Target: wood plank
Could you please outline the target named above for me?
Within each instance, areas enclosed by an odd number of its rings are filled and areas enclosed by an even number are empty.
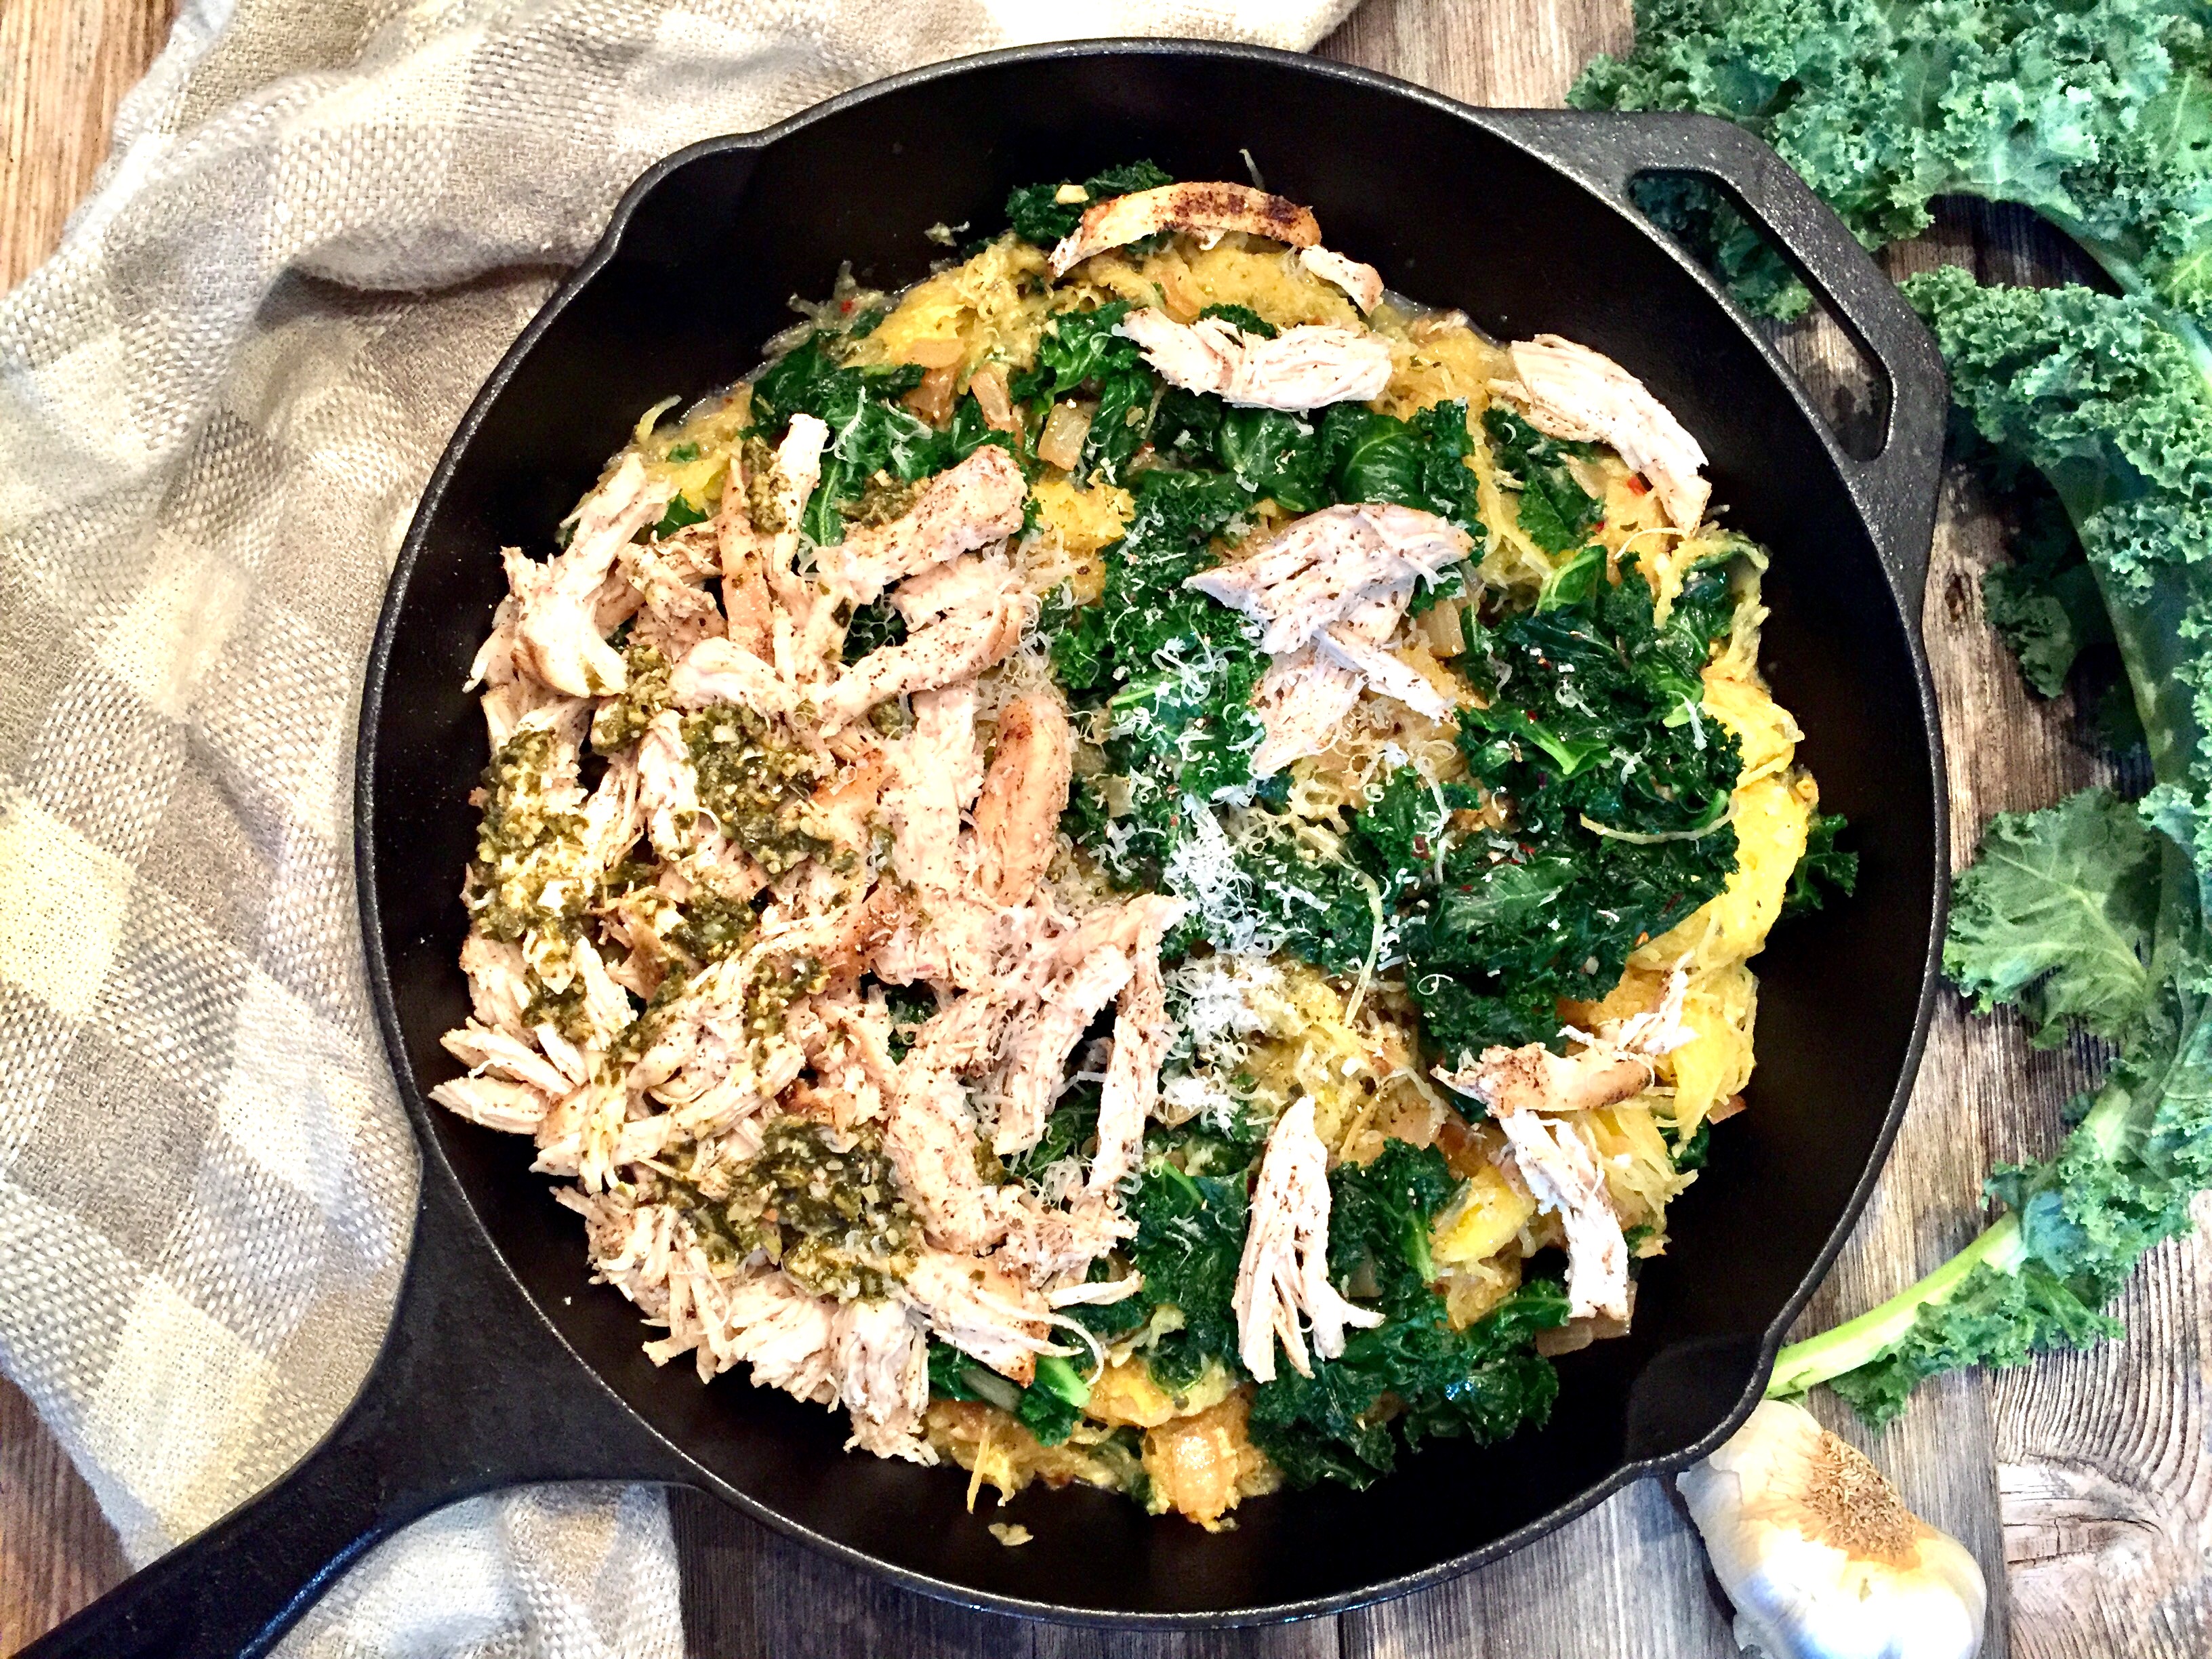
[[[118,1583],[129,1571],[114,1531],[100,1511],[94,1498],[20,1389],[0,1378],[0,1653],[13,1653]]]
[[[0,131],[4,131],[8,166],[0,171],[0,291],[11,288],[48,254],[106,153],[115,112],[122,95],[141,77],[168,33],[176,0],[23,0],[0,7]]]

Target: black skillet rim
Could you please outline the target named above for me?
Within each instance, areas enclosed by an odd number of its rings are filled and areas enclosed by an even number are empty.
[[[544,1314],[489,1237],[437,1138],[428,1104],[412,1084],[385,951],[374,872],[374,769],[380,714],[401,608],[439,502],[485,416],[525,357],[582,288],[613,258],[638,207],[669,174],[704,155],[763,149],[814,123],[906,88],[997,64],[1095,57],[1156,56],[1269,63],[1415,101],[1456,118],[1483,124],[1486,111],[1374,70],[1266,46],[1180,38],[1102,38],[1003,49],[935,63],[853,88],[758,131],[701,139],[654,162],[624,191],[597,241],[505,351],[460,419],[425,487],[389,578],[365,672],[355,762],[355,872],[371,995],[380,1032],[423,1157],[421,1179],[445,1181],[459,1197],[484,1249],[555,1337],[595,1382],[598,1375]],[[691,1484],[810,1547],[918,1593],[977,1610],[1099,1628],[1182,1630],[1258,1626],[1339,1613],[1403,1596],[1505,1557],[1580,1516],[1638,1478],[1667,1475],[1708,1455],[1737,1430],[1759,1402],[1784,1337],[1831,1268],[1864,1209],[1899,1132],[1923,1056],[1936,994],[1948,888],[1948,792],[1939,711],[1919,623],[1892,561],[1880,559],[1904,632],[1930,755],[1935,891],[1911,1039],[1866,1167],[1804,1279],[1763,1334],[1752,1382],[1715,1430],[1677,1452],[1628,1462],[1555,1509],[1483,1547],[1410,1573],[1331,1595],[1218,1611],[1101,1611],[988,1592],[920,1574],[800,1525],[724,1481],[647,1425],[696,1475]],[[1568,175],[1599,207],[1624,214],[1695,281],[1747,338],[1819,439],[1842,482],[1849,478],[1848,459],[1797,378],[1708,271],[1648,221]],[[1492,135],[1528,150],[1502,123]],[[643,1425],[632,1407],[615,1395],[623,1410]]]

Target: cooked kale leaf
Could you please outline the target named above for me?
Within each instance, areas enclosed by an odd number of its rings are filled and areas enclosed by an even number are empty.
[[[1427,1239],[1431,1223],[1459,1185],[1436,1150],[1394,1140],[1368,1165],[1343,1162],[1331,1173],[1330,1271],[1340,1285],[1356,1275],[1378,1287],[1374,1304],[1386,1316],[1381,1326],[1352,1333],[1341,1357],[1314,1362],[1310,1378],[1285,1368],[1255,1394],[1251,1419],[1252,1437],[1297,1486],[1328,1478],[1362,1488],[1395,1468],[1400,1443],[1416,1448],[1425,1438],[1467,1437],[1488,1443],[1547,1415],[1558,1388],[1554,1368],[1529,1347],[1535,1333],[1563,1323],[1568,1310],[1565,1294],[1552,1280],[1531,1279],[1491,1315],[1463,1331],[1454,1329],[1431,1279]]]
[[[1006,214],[1015,234],[1036,246],[1051,246],[1074,231],[1088,204],[1174,183],[1173,177],[1146,159],[1111,167],[1081,182],[1087,200],[1066,204],[1055,199],[1067,180],[1022,186],[1011,192],[1006,202]]]
[[[1602,504],[1583,487],[1566,464],[1571,457],[1589,453],[1589,446],[1571,444],[1544,435],[1516,413],[1499,405],[1485,411],[1484,422],[1500,465],[1521,491],[1516,507],[1519,526],[1540,549],[1557,555],[1578,549],[1602,516]]]

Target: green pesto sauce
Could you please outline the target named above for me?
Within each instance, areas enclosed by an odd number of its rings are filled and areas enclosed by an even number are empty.
[[[898,1194],[890,1163],[873,1127],[858,1130],[848,1150],[838,1151],[832,1131],[813,1121],[783,1115],[768,1125],[759,1153],[735,1173],[720,1218],[740,1250],[761,1249],[797,1282],[814,1293],[844,1297],[883,1296],[912,1268],[921,1231],[910,1209]]]
[[[482,776],[484,802],[471,873],[470,904],[477,925],[489,937],[505,942],[519,942],[528,931],[567,939],[579,937],[588,894],[573,875],[582,854],[583,813],[565,803],[549,800],[545,781],[553,772],[558,742],[550,730],[531,726],[515,732],[494,757]],[[549,884],[558,882],[559,908],[548,907],[543,899]]]
[[[790,527],[778,495],[783,477],[774,451],[765,440],[754,434],[744,440],[741,452],[747,512],[755,530],[773,536]]]
[[[702,886],[696,886],[689,901],[682,907],[680,921],[668,933],[669,940],[701,963],[720,961],[742,947],[756,931],[757,917],[750,904]]]
[[[591,729],[591,746],[600,755],[610,755],[635,743],[654,718],[668,706],[670,665],[661,652],[649,642],[633,638],[625,646],[626,688],[623,693],[602,704],[594,716]]]
[[[781,874],[809,858],[828,853],[832,843],[810,829],[809,798],[828,773],[827,763],[794,746],[775,722],[738,705],[722,705],[684,717],[682,733],[697,776],[700,800],[729,836],[773,876]]]
[[[900,480],[886,471],[878,470],[867,480],[856,501],[840,507],[839,513],[853,528],[875,527],[896,521],[913,508],[929,480]]]

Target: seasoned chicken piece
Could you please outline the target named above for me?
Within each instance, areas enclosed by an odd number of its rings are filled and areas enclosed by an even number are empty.
[[[1299,248],[1297,257],[1301,265],[1313,275],[1341,289],[1363,314],[1373,311],[1383,294],[1383,281],[1376,268],[1323,247],[1316,246]]]
[[[1633,1097],[1650,1083],[1650,1062],[1638,1054],[1598,1048],[1565,1059],[1532,1043],[1518,1048],[1495,1047],[1485,1051],[1478,1065],[1453,1071],[1438,1066],[1434,1074],[1449,1087],[1483,1102],[1507,1138],[1517,1170],[1542,1209],[1559,1215],[1567,1234],[1571,1317],[1595,1314],[1626,1321],[1628,1312],[1627,1248],[1594,1145],[1578,1122],[1564,1115],[1610,1106]]]
[[[543,564],[511,548],[501,554],[516,605],[512,655],[516,666],[547,685],[575,696],[615,694],[623,690],[626,679],[622,655],[608,646],[598,629],[592,600],[614,569],[617,558],[639,530],[659,519],[671,495],[666,481],[648,481],[641,459],[630,453],[580,507],[568,549]]]
[[[773,599],[766,576],[771,556],[771,540],[757,532],[749,516],[739,455],[733,452],[714,522],[722,577],[722,601],[727,636],[741,649],[766,661],[771,658]]]
[[[1299,1376],[1311,1376],[1305,1327],[1310,1326],[1313,1352],[1325,1359],[1342,1354],[1346,1327],[1371,1328],[1382,1322],[1381,1313],[1356,1306],[1340,1295],[1328,1277],[1329,1195],[1326,1152],[1315,1127],[1313,1102],[1303,1096],[1279,1116],[1268,1136],[1252,1201],[1249,1224],[1231,1304],[1238,1321],[1240,1357],[1251,1375],[1262,1384],[1274,1380],[1276,1340]]]
[[[1010,1041],[1007,1070],[1000,1091],[1000,1115],[992,1148],[1000,1158],[1027,1151],[1036,1144],[1063,1084],[1067,1060],[1091,1021],[1127,984],[1135,966],[1125,952],[1109,945],[1057,979],[1044,992],[1042,1007]]]
[[[963,884],[959,839],[962,815],[982,782],[982,768],[973,731],[977,693],[970,682],[915,694],[912,701],[915,726],[906,737],[884,745],[889,774],[880,811],[893,834],[893,866],[902,879],[927,891],[950,892]]]
[[[754,1385],[781,1389],[803,1401],[829,1404],[837,1399],[833,1303],[810,1294],[776,1268],[737,1281],[721,1291],[720,1322],[729,1335],[714,1346],[723,1365],[739,1361],[750,1364]]]
[[[899,583],[890,593],[890,601],[909,629],[920,627],[951,611],[978,610],[1003,597],[1021,591],[1019,577],[1004,554],[995,550],[981,555],[960,557],[950,562],[933,565]]]
[[[818,700],[823,732],[834,732],[858,719],[878,703],[901,695],[936,688],[969,678],[1008,656],[1019,643],[1027,617],[1027,601],[1020,596],[1008,596],[980,611],[955,612],[913,633],[902,644],[878,648],[844,672]]]
[[[474,1020],[485,1026],[520,1038],[525,1031],[524,1012],[532,999],[522,951],[518,944],[495,940],[473,931],[464,942],[459,963],[469,981]]]
[[[921,893],[879,884],[872,904],[877,922],[870,958],[871,969],[887,984],[926,983],[969,992],[992,987],[1000,971],[1001,908],[963,891],[936,890]]]
[[[1120,994],[1111,1054],[1102,1087],[1097,1144],[1085,1188],[1092,1195],[1110,1196],[1135,1169],[1141,1152],[1145,1126],[1158,1107],[1159,1072],[1172,1039],[1158,956],[1164,931],[1180,921],[1188,906],[1180,899],[1170,898],[1167,903],[1130,903],[1136,932],[1127,948],[1133,972]]]
[[[671,701],[679,708],[696,709],[719,703],[734,703],[766,715],[784,715],[793,712],[799,700],[792,686],[767,662],[726,637],[699,640],[674,665],[669,682]]]
[[[1337,666],[1357,675],[1372,690],[1402,702],[1430,719],[1442,720],[1452,713],[1453,704],[1429,680],[1382,646],[1367,641],[1346,623],[1335,623],[1314,636],[1313,649]]]
[[[1066,1210],[1051,1207],[1025,1194],[1013,1212],[1006,1236],[990,1259],[1022,1276],[1031,1286],[1048,1289],[1048,1300],[1058,1307],[1070,1295],[1083,1300],[1091,1289],[1080,1283],[1093,1261],[1135,1235],[1136,1228],[1112,1199],[1085,1194]]]
[[[1194,574],[1186,585],[1263,623],[1261,647],[1273,656],[1292,653],[1333,623],[1346,621],[1377,599],[1394,599],[1401,610],[1417,580],[1433,580],[1472,551],[1472,537],[1437,515],[1397,505],[1346,502],[1293,520],[1246,558]]]
[[[1038,1293],[995,1265],[971,1257],[925,1248],[903,1284],[904,1295],[926,1316],[935,1336],[1024,1387],[1034,1379],[1036,1355],[1054,1350],[1049,1337],[1048,1307]]]
[[[690,881],[704,884],[724,898],[746,902],[768,883],[768,875],[750,856],[732,842],[699,799],[697,773],[682,734],[679,716],[665,710],[648,725],[635,748],[640,813],[653,850],[661,858],[679,866]]]
[[[860,848],[866,842],[890,773],[890,762],[882,746],[872,746],[865,754],[823,781],[811,799],[813,820],[823,836],[840,847]]]
[[[704,545],[696,539],[625,546],[619,559],[619,568],[642,601],[629,638],[657,649],[668,662],[678,661],[699,641],[726,633],[724,615],[698,580],[718,571],[718,565],[701,566],[692,556]]]
[[[1532,425],[1549,435],[1573,441],[1601,441],[1615,449],[1628,465],[1646,477],[1672,525],[1686,532],[1698,527],[1710,499],[1711,487],[1701,473],[1707,459],[1695,439],[1638,380],[1611,359],[1586,347],[1554,335],[1540,335],[1508,348],[1517,380],[1492,383],[1492,392],[1519,406]]]
[[[1273,658],[1255,695],[1254,708],[1265,732],[1251,759],[1254,777],[1268,777],[1297,760],[1327,750],[1357,704],[1364,683],[1360,675],[1323,658],[1310,644],[1297,651]]]
[[[1572,1119],[1550,1118],[1529,1110],[1504,1109],[1492,1114],[1510,1145],[1513,1163],[1540,1208],[1559,1215],[1567,1237],[1570,1317],[1596,1315],[1626,1322],[1629,1316],[1628,1252],[1618,1212],[1613,1207],[1596,1150],[1580,1124]]]
[[[979,1143],[974,1120],[957,1079],[949,1071],[928,1066],[917,1069],[912,1054],[900,1068],[899,1086],[888,1120],[884,1142],[901,1188],[913,1205],[929,1237],[951,1250],[974,1255],[990,1249],[1005,1237],[1018,1188],[1002,1188],[984,1182],[975,1165]]]
[[[491,1077],[474,1075],[454,1079],[434,1086],[428,1097],[459,1115],[489,1128],[513,1133],[533,1133],[551,1104],[548,1094],[527,1083]]]
[[[1148,362],[1170,384],[1191,392],[1218,395],[1234,405],[1301,412],[1347,401],[1367,401],[1382,396],[1393,369],[1388,342],[1379,335],[1332,325],[1298,325],[1269,338],[1245,332],[1222,318],[1202,318],[1194,324],[1177,323],[1159,310],[1148,308],[1131,313],[1115,329],[1139,346]]]
[[[1060,817],[1067,805],[1072,778],[1073,738],[1066,714],[1056,697],[1034,693],[1010,702],[1000,714],[996,746],[973,812],[980,861],[979,879],[985,894],[1002,904],[1024,903],[1052,861]]]
[[[832,1372],[840,1400],[850,1413],[853,1432],[851,1443],[881,1456],[896,1456],[923,1464],[934,1463],[936,1456],[921,1436],[922,1416],[929,1398],[926,1328],[913,1317],[907,1304],[896,1300],[858,1298],[838,1306],[832,1318]]]
[[[574,1080],[530,1044],[508,1033],[486,1027],[473,1021],[444,1033],[440,1041],[447,1052],[470,1067],[472,1077],[489,1072],[501,1079],[529,1085],[554,1098],[567,1094],[574,1085]]]
[[[1075,264],[1098,253],[1169,230],[1203,235],[1242,232],[1306,249],[1319,242],[1320,230],[1310,209],[1248,185],[1225,182],[1188,182],[1131,193],[1097,202],[1085,210],[1075,230],[1055,246],[1048,259],[1054,277],[1063,276]]]
[[[1497,1113],[1517,1110],[1566,1113],[1601,1109],[1630,1099],[1650,1085],[1654,1073],[1648,1060],[1639,1055],[1605,1048],[1592,1048],[1572,1056],[1558,1056],[1540,1042],[1513,1048],[1493,1047],[1484,1050],[1476,1066],[1451,1070],[1438,1066],[1434,1075],[1456,1091],[1480,1100]]]
[[[873,602],[889,585],[1013,535],[1021,528],[1027,487],[1018,465],[1003,447],[988,443],[927,483],[912,509],[893,523],[854,532],[842,544],[817,550],[817,568],[825,591],[856,605]]]
[[[602,876],[619,863],[644,831],[641,772],[636,755],[627,751],[610,760],[599,786],[585,803],[584,848],[595,871]]]

